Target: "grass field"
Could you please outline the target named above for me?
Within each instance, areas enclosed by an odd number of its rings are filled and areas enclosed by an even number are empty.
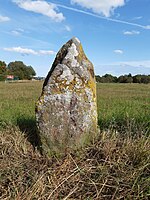
[[[150,85],[136,84],[97,84],[98,122],[101,130],[98,139],[85,148],[67,155],[60,159],[55,157],[49,159],[41,155],[35,147],[38,142],[35,138],[36,131],[35,114],[35,104],[41,92],[42,82],[28,82],[26,83],[0,83],[0,146],[1,150],[0,175],[0,199],[31,200],[36,199],[40,200],[75,199],[97,200],[122,199],[135,199],[144,200],[149,199],[150,195],[150,141],[149,135],[150,131]]]
[[[97,87],[98,111],[98,117],[99,125],[101,129],[105,129],[114,126],[114,128],[120,127],[129,128],[128,126],[133,125],[133,129],[139,127],[148,129],[150,125],[150,85],[138,84],[98,84]],[[30,82],[28,83],[0,83],[0,124],[3,125],[4,123],[17,125],[19,121],[33,122],[35,119],[35,103],[40,95],[41,94],[42,82]]]
[[[128,129],[128,131],[132,131],[133,133],[137,133],[138,130],[142,130],[145,132],[149,132],[150,130],[150,85],[136,84],[98,84],[97,88],[98,104],[98,108],[99,124],[102,129],[109,127],[110,129],[110,126],[120,130],[120,127],[122,132],[124,129]]]

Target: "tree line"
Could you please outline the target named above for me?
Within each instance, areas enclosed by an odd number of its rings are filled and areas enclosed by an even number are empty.
[[[33,78],[32,77],[36,75],[36,73],[32,66],[27,66],[21,61],[10,62],[7,66],[4,61],[0,61],[0,81],[5,81],[8,75],[12,75],[16,78],[20,80],[27,79],[29,80]],[[118,77],[114,76],[110,74],[106,74],[102,76],[96,75],[96,81],[102,83],[142,83],[146,84],[150,83],[150,75],[142,75],[140,74],[132,76],[130,72],[128,75],[122,75]]]
[[[32,77],[36,75],[36,73],[32,66],[27,66],[21,61],[10,62],[7,66],[6,63],[4,61],[0,61],[0,81],[2,81],[6,80],[9,75],[14,76],[14,78],[21,80],[27,79],[28,80],[32,79]]]
[[[146,84],[150,83],[150,75],[142,75],[140,74],[132,76],[130,73],[127,75],[122,75],[118,77],[114,76],[110,74],[106,74],[103,76],[96,75],[96,82],[105,83],[142,83]]]

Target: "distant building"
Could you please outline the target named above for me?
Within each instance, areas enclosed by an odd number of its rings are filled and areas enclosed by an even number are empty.
[[[15,81],[19,80],[19,77],[17,76],[11,75],[7,75],[5,80],[6,82],[9,81]]]
[[[7,75],[6,78],[8,80],[14,80],[14,75]]]

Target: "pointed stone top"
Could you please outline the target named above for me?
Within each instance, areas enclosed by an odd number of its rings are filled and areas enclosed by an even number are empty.
[[[49,79],[55,68],[59,65],[59,68],[61,63],[61,65],[63,64],[70,68],[79,67],[82,63],[83,62],[88,60],[88,61],[90,64],[91,65],[90,61],[87,58],[84,52],[80,41],[77,37],[72,37],[67,43],[63,45],[57,54],[55,60],[49,73],[45,80],[43,87],[45,87],[47,84]]]
[[[76,37],[74,37],[71,39],[73,43],[78,44],[80,44],[81,43],[79,39]]]

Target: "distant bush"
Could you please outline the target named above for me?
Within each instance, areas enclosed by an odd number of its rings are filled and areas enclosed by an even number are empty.
[[[114,76],[113,76],[110,74],[106,74],[103,76],[96,75],[96,81],[102,83],[142,83],[146,84],[150,83],[150,75],[142,75],[140,74],[133,76],[129,73],[128,75],[122,75],[118,77]]]

